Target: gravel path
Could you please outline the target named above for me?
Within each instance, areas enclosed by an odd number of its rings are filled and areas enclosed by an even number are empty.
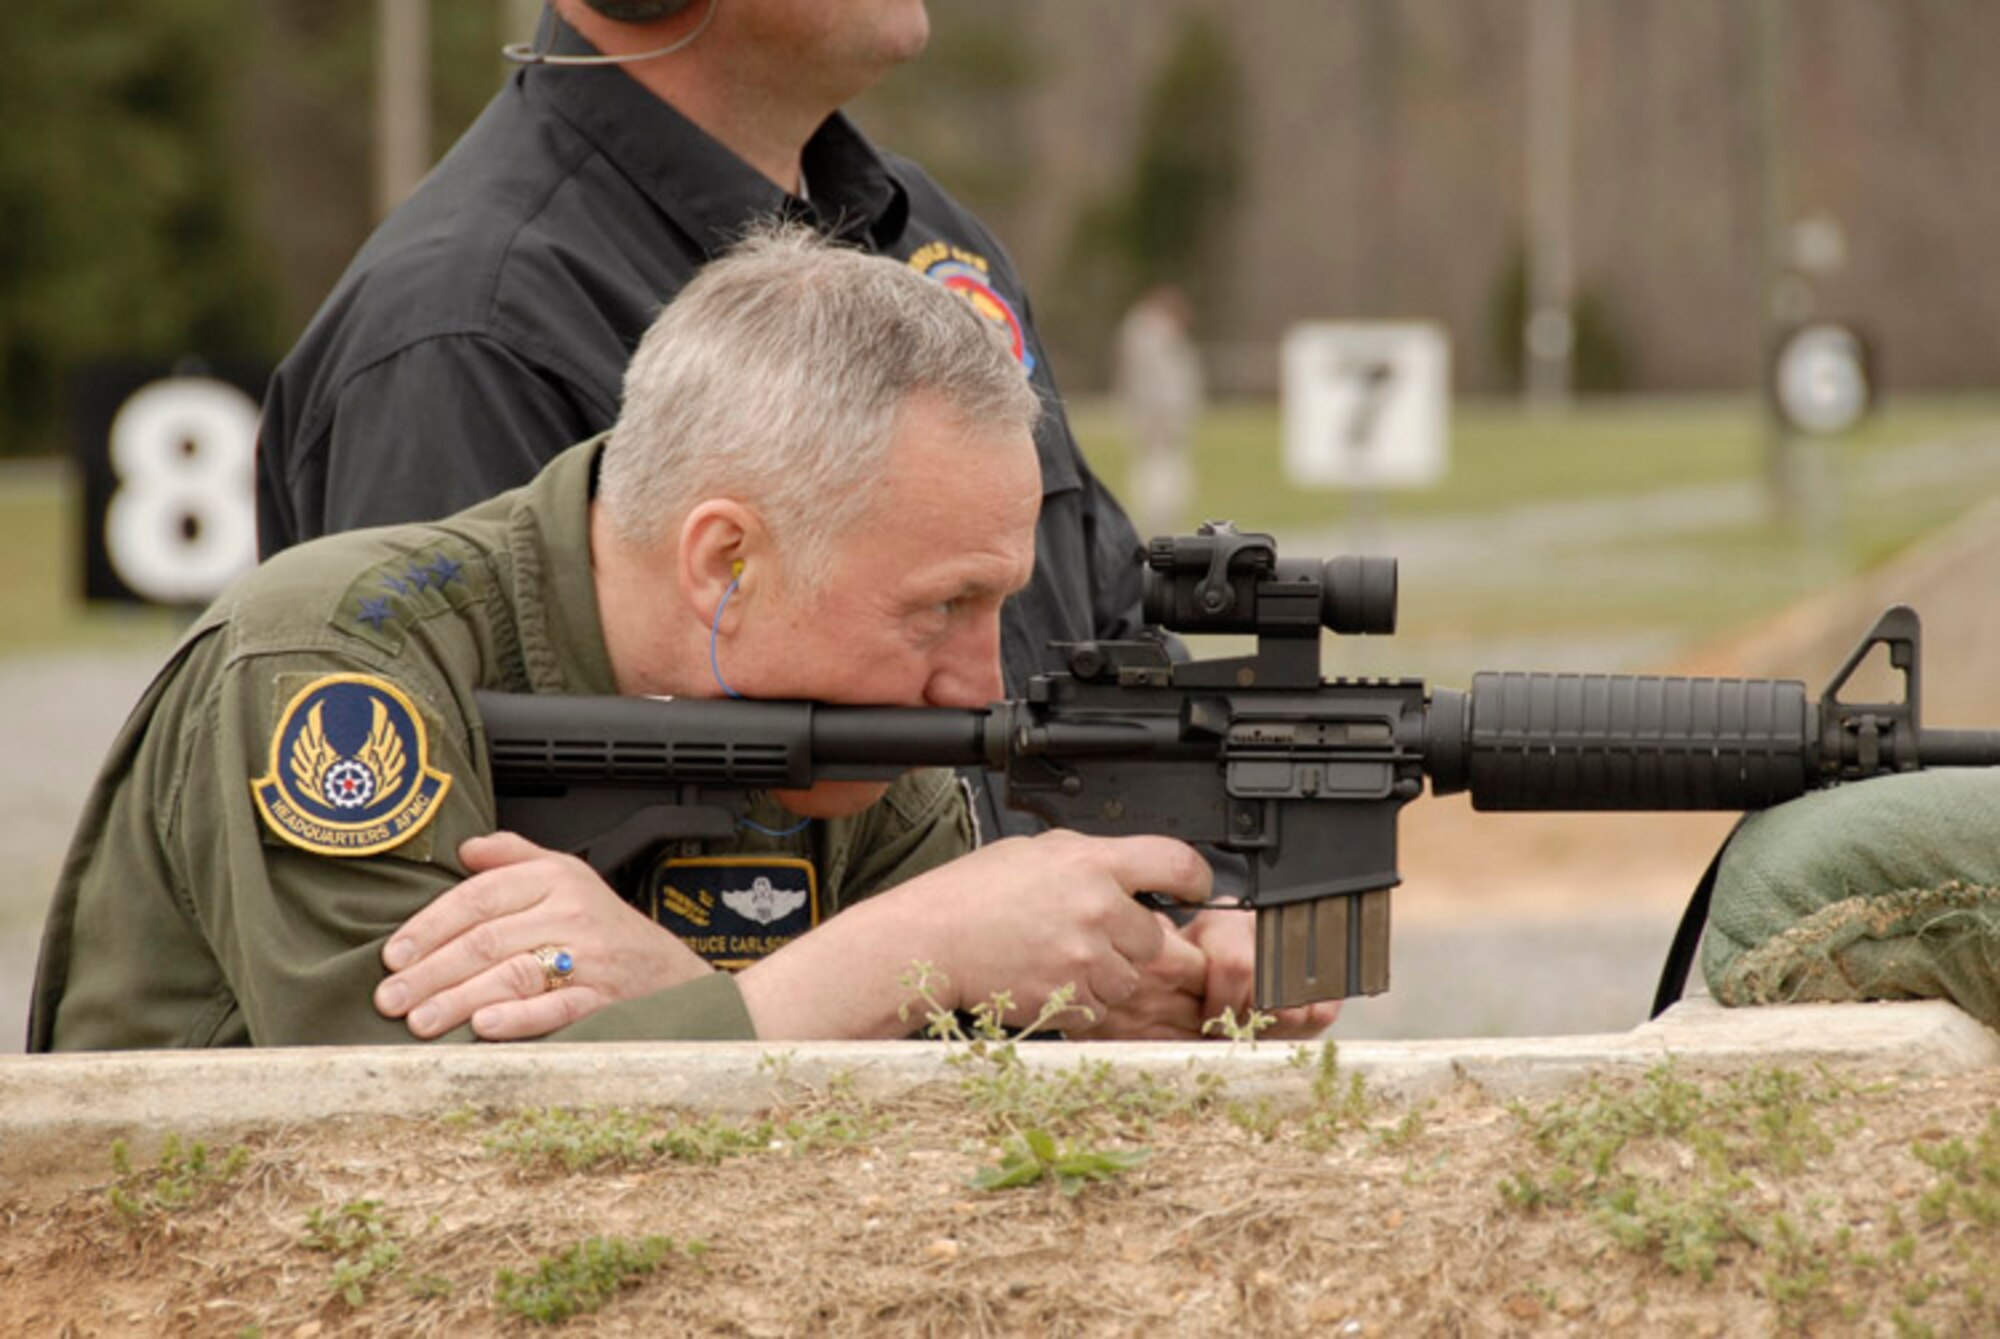
[[[27,1006],[42,918],[82,801],[117,730],[170,648],[164,641],[159,648],[134,652],[40,655],[0,661],[0,792],[0,867],[10,874],[0,892],[0,1051],[19,1051],[23,1045]]]
[[[1484,514],[1377,520],[1370,525],[1373,537],[1402,564],[1453,569],[1467,575],[1489,572],[1495,564],[1544,563],[1552,553],[1571,549],[1589,551],[1640,538],[1659,539],[1756,524],[1767,507],[1761,482],[1743,481],[1680,486],[1632,496],[1575,499],[1522,505]],[[1973,493],[2000,486],[2000,428],[1981,426],[1930,442],[1868,457],[1855,466],[1847,486],[1880,502],[1903,494],[1944,489]],[[1281,539],[1281,552],[1335,554],[1353,528],[1336,527]]]

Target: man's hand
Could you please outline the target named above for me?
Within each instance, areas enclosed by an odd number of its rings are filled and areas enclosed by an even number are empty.
[[[1163,919],[1132,898],[1137,890],[1153,890],[1195,903],[1207,897],[1212,872],[1194,848],[1173,839],[1150,836],[1107,838],[1054,831],[994,843],[857,905],[741,973],[738,979],[760,1038],[905,1036],[913,1025],[898,1006],[917,1004],[900,984],[914,961],[935,964],[949,983],[937,1002],[965,1008],[1006,992],[1016,1003],[1006,1022],[1029,1023],[1054,991],[1073,985],[1076,1003],[1095,1015],[1091,1035],[1182,1035],[1197,1022],[1206,963]],[[1074,1033],[1069,1016],[1056,1024]]]
[[[1203,997],[1200,1014],[1204,1020],[1221,1016],[1225,1010],[1232,1010],[1240,1021],[1254,1008],[1255,911],[1219,909],[1201,912],[1183,930],[1188,939],[1203,951],[1207,970],[1205,982],[1198,988]],[[1317,1037],[1333,1025],[1340,1011],[1340,1001],[1328,1001],[1278,1010],[1273,1025],[1259,1032],[1260,1037],[1275,1040],[1309,1040]]]
[[[1205,970],[1200,953],[1177,934],[1169,920],[1134,900],[1134,892],[1151,889],[1194,903],[1208,896],[1211,870],[1195,851],[1180,841],[1159,837],[1091,838],[1060,830],[993,843],[927,877],[953,879],[953,915],[964,928],[943,964],[963,1008],[1006,991],[1017,1001],[1012,1023],[1027,1023],[1053,991],[1074,984],[1077,1004],[1092,1013],[1094,1021],[1078,1026],[1058,1019],[1065,1033],[1097,1037],[1178,1034],[1195,1025]]]
[[[1155,911],[1162,929],[1162,952],[1142,968],[1138,989],[1122,1002],[1107,1007],[1097,1019],[1087,1023],[1056,1020],[1064,1035],[1071,1040],[1152,1040],[1189,1041],[1201,1039],[1205,990],[1210,968],[1206,958],[1168,918]]]
[[[428,1040],[468,1021],[484,1040],[508,1040],[541,1036],[573,1023],[607,1004],[649,994],[710,972],[712,968],[670,933],[625,903],[583,861],[542,848],[512,833],[501,832],[465,841],[458,854],[471,876],[407,921],[384,946],[383,963],[394,973],[375,990],[375,1007],[387,1017],[406,1017],[411,1033]],[[550,945],[571,954],[575,972],[564,987],[551,990],[534,950]]]

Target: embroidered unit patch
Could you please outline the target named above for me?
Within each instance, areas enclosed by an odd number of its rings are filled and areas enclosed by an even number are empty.
[[[431,821],[450,786],[452,777],[427,766],[427,740],[421,715],[403,691],[373,675],[343,674],[319,677],[296,694],[280,715],[272,737],[269,773],[250,782],[253,799],[267,826],[284,841],[314,853],[336,856],[366,856],[389,850],[412,838]]]
[[[650,880],[649,897],[653,917],[717,969],[736,971],[765,957],[819,924],[816,871],[808,860],[778,856],[668,858],[657,865]]]
[[[1027,373],[1032,374],[1036,365],[1034,354],[1027,344],[1023,325],[1013,307],[990,282],[990,262],[979,254],[942,242],[932,242],[916,250],[909,259],[910,266],[965,298],[982,317],[1003,329],[1014,355]]]

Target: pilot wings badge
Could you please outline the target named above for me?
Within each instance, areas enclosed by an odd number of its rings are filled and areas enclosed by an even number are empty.
[[[427,740],[421,715],[401,689],[373,675],[341,674],[317,678],[297,694],[281,714],[271,741],[269,773],[250,782],[255,804],[269,829],[288,843],[327,856],[365,856],[389,850],[412,838],[428,824],[451,785],[451,777],[426,765]]]
[[[785,918],[805,905],[809,893],[804,889],[777,888],[768,877],[758,876],[749,887],[725,890],[720,894],[723,903],[742,917],[759,925],[769,926]]]

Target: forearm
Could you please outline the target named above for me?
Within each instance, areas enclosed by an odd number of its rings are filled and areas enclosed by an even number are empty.
[[[906,982],[917,962],[939,965],[945,947],[943,918],[907,885],[855,906],[739,974],[736,981],[758,1037],[765,1040],[881,1039],[905,1036],[923,1026],[926,1003]],[[939,1003],[952,1003],[952,987],[945,983]]]
[[[545,1040],[564,1042],[589,1041],[748,1040],[760,1035],[754,1031],[736,980],[723,973],[716,973],[642,997],[611,1004],[570,1026],[549,1034]]]

